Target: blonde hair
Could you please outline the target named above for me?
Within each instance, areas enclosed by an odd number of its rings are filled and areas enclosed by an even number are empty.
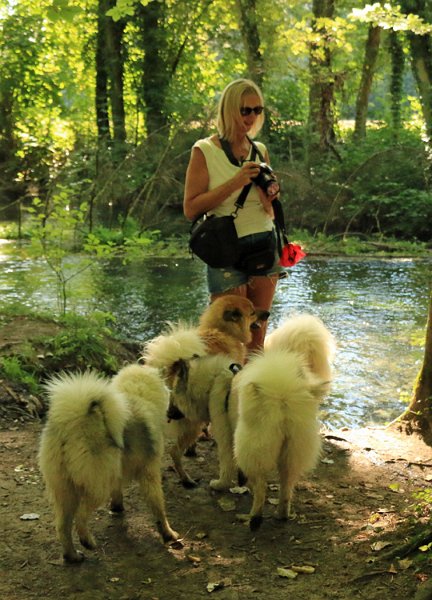
[[[219,101],[217,119],[217,127],[219,135],[233,143],[236,126],[241,120],[241,116],[240,109],[243,105],[242,99],[246,95],[252,94],[257,95],[260,99],[260,104],[264,107],[264,101],[262,93],[259,87],[251,80],[242,78],[233,81],[224,88]],[[253,127],[250,132],[251,137],[254,137],[262,128],[264,121],[264,111],[256,119]]]

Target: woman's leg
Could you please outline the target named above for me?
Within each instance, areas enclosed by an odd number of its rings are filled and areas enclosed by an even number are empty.
[[[254,305],[254,307],[265,310],[270,311],[272,305],[276,287],[279,278],[278,274],[271,274],[273,275],[261,276],[252,276],[247,285],[246,296]],[[252,330],[252,342],[248,345],[249,352],[260,349],[263,347],[267,326],[267,322],[262,322],[260,328]]]
[[[247,297],[247,284],[243,284],[234,288],[232,288],[226,291],[218,293],[212,293],[210,296],[210,301],[212,302],[217,298],[224,296],[231,295],[236,295],[244,297]]]

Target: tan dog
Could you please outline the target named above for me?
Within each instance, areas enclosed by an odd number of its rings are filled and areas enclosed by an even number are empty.
[[[207,347],[209,354],[225,354],[231,357],[233,361],[242,365],[246,362],[247,346],[252,340],[252,334],[251,329],[260,327],[262,322],[267,320],[270,312],[253,307],[253,303],[246,298],[236,295],[226,295],[216,299],[209,305],[200,318],[198,330]]]
[[[171,390],[173,383],[173,378],[177,371],[173,366],[179,360],[187,361],[196,356],[213,355],[221,355],[229,359],[228,365],[232,363],[243,364],[246,357],[247,345],[252,339],[251,327],[260,327],[260,323],[269,317],[268,311],[256,310],[250,300],[237,295],[228,295],[218,298],[208,306],[200,318],[198,328],[187,328],[183,323],[176,327],[171,325],[165,333],[145,344],[143,358],[146,364],[162,369],[167,385]],[[176,422],[170,427],[175,430],[176,442],[170,451],[176,470],[185,488],[197,485],[184,469],[182,458],[185,452],[196,440],[204,427],[208,422],[208,417],[203,420],[196,415],[204,412],[188,410],[181,419],[172,404],[169,416]]]
[[[164,446],[163,431],[168,403],[168,392],[156,369],[132,364],[121,370],[112,382],[91,372],[57,376],[47,384],[50,405],[47,422],[42,433],[39,452],[39,463],[55,512],[57,533],[62,546],[64,561],[80,562],[85,556],[75,549],[72,538],[72,527],[74,521],[81,544],[89,550],[97,545],[88,527],[88,520],[91,512],[112,497],[111,509],[115,511],[123,511],[122,484],[131,479],[137,480],[154,516],[164,541],[175,540],[179,536],[170,526],[166,517],[161,480],[161,463]]]

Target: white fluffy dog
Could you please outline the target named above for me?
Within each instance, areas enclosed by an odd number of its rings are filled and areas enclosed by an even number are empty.
[[[232,385],[233,379],[240,367],[231,361],[230,357],[222,354],[194,358],[188,361],[180,360],[171,366],[171,393],[170,406],[176,408],[179,412],[179,417],[183,415],[193,421],[201,423],[210,421],[212,434],[216,442],[219,461],[219,479],[210,481],[210,486],[214,489],[225,489],[231,487],[237,472],[233,456],[233,441],[234,429],[237,418],[237,405],[232,392]]]
[[[321,442],[318,419],[318,407],[324,391],[325,381],[313,374],[308,367],[306,359],[296,352],[278,349],[272,349],[252,358],[236,378],[235,385],[238,402],[238,419],[234,437],[234,454],[237,465],[244,477],[242,483],[248,482],[253,494],[253,503],[250,515],[250,529],[255,530],[261,525],[268,475],[275,469],[279,471],[280,489],[277,517],[281,519],[288,518],[294,488],[300,477],[315,466],[320,454]]]
[[[265,351],[272,349],[284,349],[290,351],[295,351],[305,358],[311,371],[325,381],[330,381],[332,377],[332,368],[331,364],[334,357],[335,349],[335,342],[334,338],[330,332],[319,318],[310,314],[304,313],[294,315],[288,318],[276,329],[269,333],[265,339],[264,345]]]
[[[138,481],[152,511],[164,541],[177,539],[178,535],[170,526],[166,518],[161,478],[161,462],[163,451],[163,431],[169,397],[168,392],[156,369],[137,365],[131,365],[122,369],[112,381],[91,372],[80,374],[65,374],[54,377],[47,385],[50,404],[47,422],[42,433],[39,452],[39,463],[55,512],[56,528],[66,562],[80,562],[85,556],[75,549],[72,538],[72,528],[74,521],[81,544],[90,549],[96,546],[95,540],[88,527],[88,520],[91,512],[111,497],[113,511],[123,511],[122,494],[122,483],[133,478]]]
[[[187,361],[194,357],[204,356],[208,353],[205,343],[196,328],[180,323],[176,325],[170,324],[166,332],[145,343],[142,357],[146,364],[159,369],[167,385],[171,389],[173,385],[173,378],[176,372],[174,365],[178,365],[180,361]],[[169,437],[175,439],[169,450],[176,470],[184,487],[194,487],[196,483],[185,470],[182,459],[185,451],[190,445],[194,443],[209,419],[199,417],[196,411],[184,414],[177,411],[171,402],[168,413],[170,422],[166,429]]]

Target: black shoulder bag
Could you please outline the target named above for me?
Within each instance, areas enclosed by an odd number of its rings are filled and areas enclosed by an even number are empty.
[[[234,222],[237,216],[238,210],[243,206],[252,184],[250,183],[243,188],[235,203],[235,209],[231,215],[219,217],[205,213],[201,215],[192,223],[190,231],[189,245],[190,251],[211,267],[216,268],[220,268],[232,266],[239,260],[240,254],[239,242]],[[228,143],[221,139],[222,146],[230,161],[237,166],[240,166],[232,154]],[[257,151],[254,147],[252,161],[255,157]]]

